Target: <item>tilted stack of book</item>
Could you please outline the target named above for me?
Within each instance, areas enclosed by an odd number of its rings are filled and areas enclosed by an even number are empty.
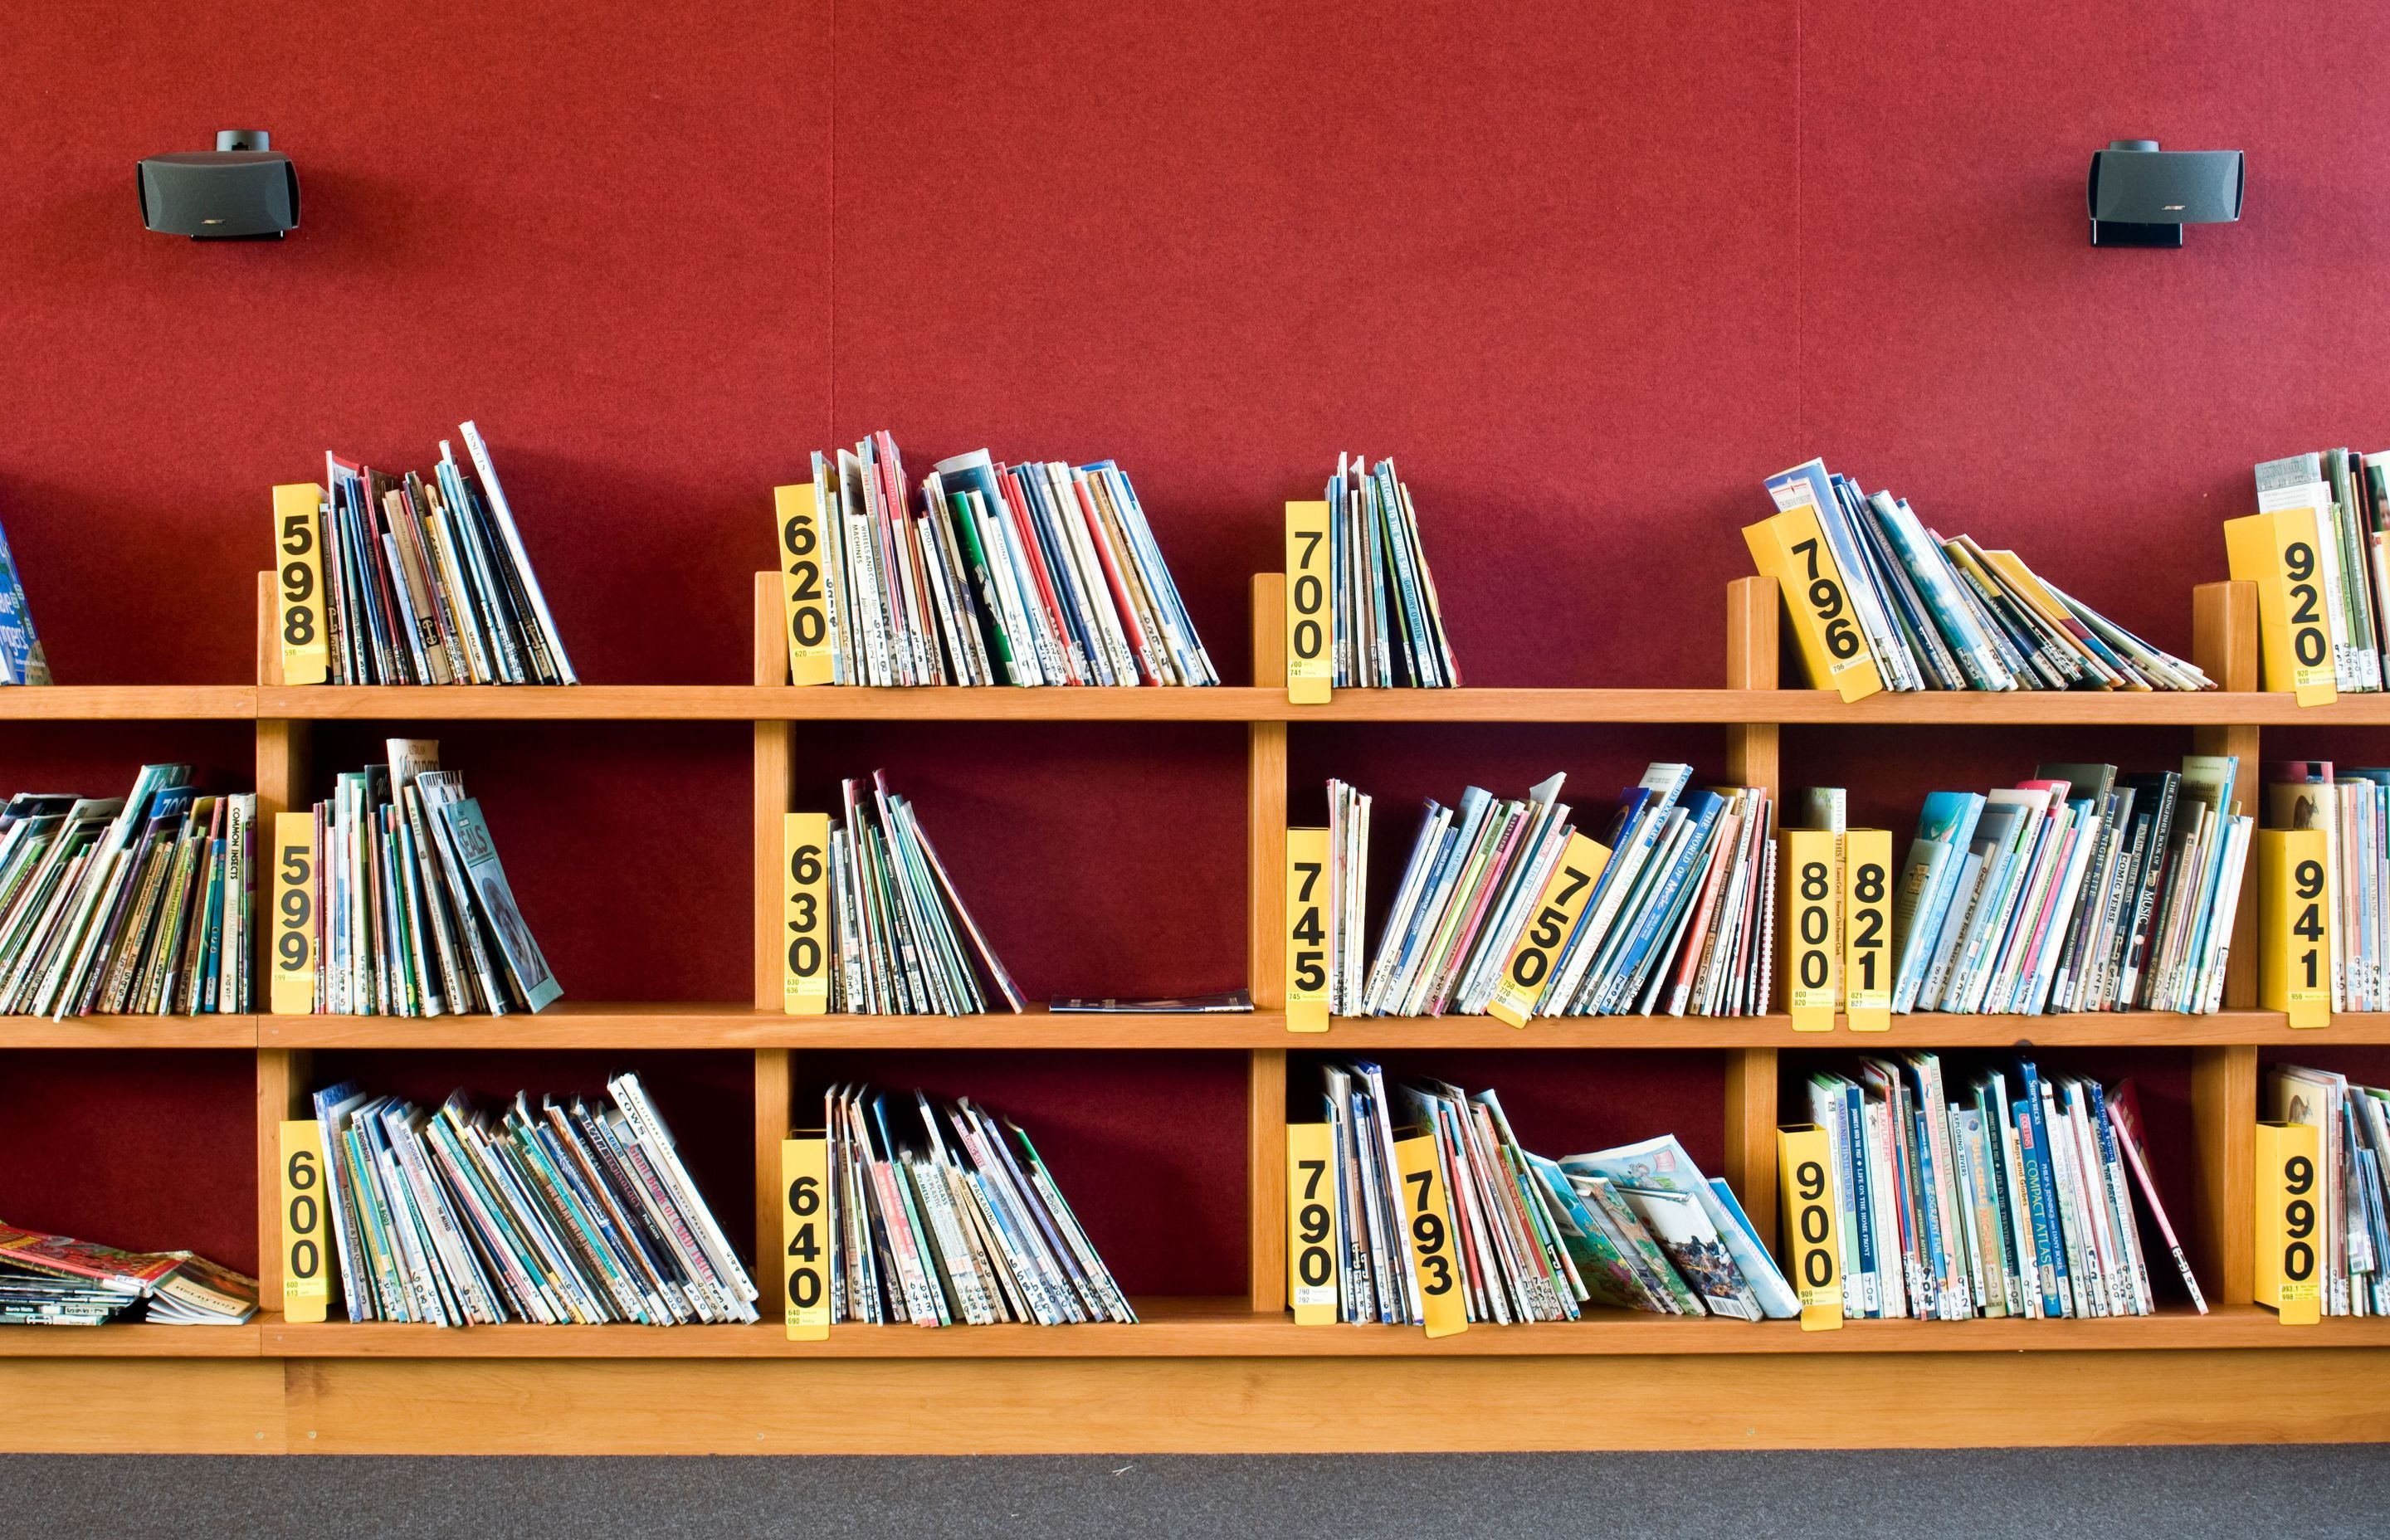
[[[400,1098],[369,1096],[349,1082],[315,1093],[341,1283],[350,1320],[414,1322],[453,1327],[516,1321],[546,1324],[750,1322],[758,1319],[756,1286],[680,1160],[672,1135],[635,1073],[608,1081],[609,1105],[592,1098],[517,1096],[495,1115],[478,1109],[459,1091],[432,1114]]]
[[[141,1253],[0,1224],[0,1325],[91,1326],[135,1318],[152,1325],[240,1325],[255,1315],[258,1300],[257,1282],[188,1251]]]
[[[1460,682],[1421,543],[1414,503],[1389,458],[1369,468],[1363,456],[1342,456],[1325,495],[1330,507],[1330,584],[1333,591],[1332,684],[1333,687],[1454,687]]]
[[[0,685],[48,686],[54,683],[42,645],[34,630],[19,569],[4,533],[0,533]]]
[[[883,430],[847,451],[812,456],[816,519],[825,545],[824,581],[834,684],[881,686],[1206,686],[1219,683],[1127,476],[1113,462],[998,464],[983,450],[940,461],[921,483],[917,512],[893,438]]]
[[[23,793],[11,798],[0,818],[0,1013],[39,1015],[244,1013],[251,1007],[251,838],[254,795],[202,796],[188,782],[190,765],[144,765],[129,795],[112,800]]]
[[[2312,1241],[2320,1283],[2319,1312],[2329,1315],[2390,1315],[2390,1090],[2353,1083],[2345,1073],[2281,1064],[2268,1069],[2265,1089],[2265,1116],[2270,1121],[2316,1126],[2320,1154],[2311,1199],[2318,1224]]]
[[[982,976],[1015,1014],[1026,1009],[1026,1002],[969,910],[923,830],[910,801],[889,790],[883,775],[876,770],[868,781],[841,781],[842,819],[830,822],[828,869],[832,961],[829,1010],[858,1014],[981,1014],[989,1007]]]
[[[2314,509],[2317,526],[2316,573],[2321,591],[2321,615],[2332,648],[2336,690],[2376,693],[2384,688],[2384,649],[2390,647],[2390,450],[2363,455],[2338,447],[2260,463],[2254,469],[2259,512]]]
[[[829,1176],[829,1270],[832,1321],[932,1327],[1018,1322],[1047,1326],[1096,1322],[1134,1323],[1136,1315],[1024,1130],[966,1098],[943,1104],[919,1092],[893,1094],[851,1085],[832,1087],[825,1097]]]
[[[1767,489],[1780,510],[1811,506],[1843,583],[1861,647],[1872,659],[1885,689],[1985,690],[2090,688],[2186,691],[2214,688],[2214,682],[2193,665],[2144,641],[2036,573],[2012,551],[1985,549],[1966,535],[1947,539],[1926,527],[1906,501],[1882,491],[1868,494],[1816,459],[1768,478]]]
[[[1827,1132],[1834,1169],[1844,1315],[1854,1318],[2088,1317],[2151,1315],[2156,1309],[2152,1272],[2175,1271],[2200,1314],[2207,1307],[2154,1185],[2137,1095],[2130,1080],[2107,1088],[2087,1076],[2044,1077],[2030,1059],[1976,1074],[1964,1099],[1953,1099],[1937,1054],[1912,1051],[1892,1059],[1861,1059],[1853,1076],[1822,1072],[1808,1077],[1811,1119]],[[2152,1262],[2137,1222],[2130,1188],[2137,1186],[2167,1257]]]
[[[2264,766],[2267,828],[2320,830],[2324,836],[2332,1009],[2338,1011],[2390,1011],[2390,769],[2336,767],[2331,761],[2270,762]]]

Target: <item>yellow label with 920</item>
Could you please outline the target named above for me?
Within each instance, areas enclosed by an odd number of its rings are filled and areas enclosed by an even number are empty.
[[[1328,997],[1330,946],[1327,917],[1331,900],[1328,869],[1330,834],[1325,828],[1291,828],[1288,829],[1285,902],[1288,924],[1286,942],[1285,1008],[1289,1032],[1325,1033],[1330,1025]]]
[[[1400,1208],[1407,1229],[1415,1274],[1424,1311],[1426,1337],[1433,1339],[1466,1331],[1468,1322],[1458,1254],[1435,1135],[1425,1133],[1395,1141],[1394,1151],[1401,1182]]]
[[[1783,830],[1786,934],[1790,942],[1786,996],[1794,1032],[1831,1032],[1836,1006],[1839,966],[1834,876],[1836,860],[1835,835],[1825,830]]]
[[[1888,1032],[1892,975],[1890,945],[1892,835],[1887,829],[1850,828],[1844,833],[1844,889],[1841,919],[1844,935],[1844,981],[1847,1023],[1851,1032]]]
[[[278,626],[283,681],[287,685],[323,684],[328,679],[329,656],[323,610],[319,526],[322,489],[312,483],[276,485],[273,490],[280,617]]]
[[[2335,702],[2337,674],[2319,554],[2324,521],[2315,507],[2281,507],[2225,521],[2229,576],[2255,584],[2258,598],[2261,678],[2265,690],[2294,693],[2297,705],[2305,707]]]
[[[1290,502],[1285,505],[1286,662],[1288,699],[1293,704],[1322,704],[1330,701],[1332,676],[1333,604],[1329,533],[1330,505],[1326,501]]]
[[[829,976],[826,866],[829,840],[829,815],[818,813],[792,813],[784,815],[782,866],[784,894],[784,1012],[792,1015],[818,1015],[827,1011]]]
[[[283,1314],[288,1322],[318,1323],[328,1320],[332,1252],[326,1210],[328,1187],[324,1181],[320,1125],[313,1120],[282,1121],[279,1126],[280,1187],[283,1245]]]
[[[775,497],[779,531],[779,558],[791,685],[816,686],[833,682],[833,654],[824,578],[820,507],[816,482],[775,487]]]
[[[1549,985],[1553,960],[1577,925],[1612,855],[1608,846],[1573,830],[1561,859],[1546,883],[1533,918],[1511,954],[1487,1011],[1515,1027],[1524,1028]]]
[[[2255,836],[2259,890],[2259,1001],[2266,1008],[2283,1011],[2292,1029],[2321,1028],[2330,1025],[2332,997],[2329,941],[2334,922],[2328,874],[2329,861],[2325,832],[2319,828],[2258,830]]]
[[[826,1341],[830,1326],[829,1276],[830,1231],[826,1201],[828,1176],[828,1141],[819,1136],[784,1139],[781,1145],[787,1341]]]
[[[2255,1208],[2255,1303],[2275,1308],[2281,1325],[2313,1325],[2319,1322],[2321,1307],[2319,1131],[2313,1123],[2260,1123],[2255,1129],[2256,1202]]]
[[[1288,1124],[1288,1298],[1297,1326],[1333,1324],[1338,1320],[1340,1255],[1332,1130],[1325,1123]]]
[[[1791,1277],[1801,1303],[1800,1326],[1804,1331],[1839,1329],[1844,1321],[1844,1300],[1840,1272],[1840,1209],[1828,1133],[1821,1127],[1811,1124],[1779,1129],[1779,1162],[1785,1229],[1781,1242]]]
[[[276,814],[274,828],[274,933],[269,1005],[273,1015],[311,1014],[315,1004],[316,928],[315,923],[315,823],[311,813],[285,812]]]

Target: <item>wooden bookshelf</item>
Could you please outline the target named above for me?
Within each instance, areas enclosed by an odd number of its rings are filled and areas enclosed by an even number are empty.
[[[1779,687],[1778,597],[1766,579],[1738,581],[1728,594],[1728,674],[1719,689],[1346,690],[1318,708],[1285,700],[1279,575],[1253,583],[1253,683],[1213,689],[793,689],[787,685],[776,575],[758,574],[751,682],[745,686],[357,689],[283,687],[270,629],[272,575],[262,574],[258,686],[0,690],[0,720],[252,720],[261,818],[306,799],[315,721],[748,721],[753,731],[753,997],[714,1003],[564,1003],[537,1016],[0,1019],[0,1048],[230,1049],[256,1059],[258,1227],[268,1303],[279,1303],[276,1123],[304,1109],[315,1050],[722,1049],[753,1056],[753,1106],[721,1110],[754,1131],[755,1212],[719,1215],[752,1239],[769,1306],[777,1301],[778,1155],[804,1053],[838,1050],[1214,1051],[1245,1056],[1247,1290],[1240,1297],[1139,1299],[1137,1326],[834,1328],[826,1343],[790,1343],[777,1318],[751,1327],[441,1328],[285,1321],[272,1310],[244,1328],[0,1328],[0,1388],[14,1410],[8,1447],[354,1452],[906,1452],[1938,1445],[2390,1438],[2390,1320],[2337,1320],[2290,1329],[2250,1303],[2259,1050],[2390,1044],[2390,1015],[2344,1015],[2309,1033],[2255,1005],[2254,902],[2244,902],[2221,1013],[1895,1017],[1885,1033],[1794,1033],[1783,1011],[1747,1019],[1568,1018],[1514,1029],[1489,1018],[1336,1020],[1325,1035],[1285,1031],[1281,909],[1289,737],[1309,724],[1647,724],[1723,727],[1729,779],[1782,789],[1786,725],[2181,726],[2200,751],[2238,753],[2254,772],[2268,726],[2390,725],[2390,697],[2356,698],[2313,711],[2257,689],[2255,603],[2245,585],[2207,584],[2194,595],[2194,658],[2226,687],[2204,694],[1885,694],[1848,706],[1829,692]],[[1476,1328],[1437,1342],[1401,1328],[1295,1328],[1283,1310],[1288,1053],[1413,1049],[1714,1052],[1723,1093],[1725,1174],[1772,1238],[1780,1055],[1904,1048],[2139,1049],[2182,1055],[2189,1068],[2193,1213],[2178,1215],[2213,1313],[2097,1321],[1853,1322],[1835,1331],[1598,1310],[1576,1324]],[[1209,722],[1242,725],[1247,738],[1248,978],[1257,1009],[1245,1015],[790,1016],[779,1009],[777,854],[799,723],[847,721]],[[198,1397],[217,1415],[160,1418],[160,1401]]]

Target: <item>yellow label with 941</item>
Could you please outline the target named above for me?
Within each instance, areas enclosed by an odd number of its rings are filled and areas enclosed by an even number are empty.
[[[1846,703],[1882,691],[1881,673],[1858,628],[1844,578],[1825,540],[1816,507],[1806,502],[1742,530],[1759,572],[1776,579],[1782,592],[1811,686],[1836,689]]]
[[[1779,1129],[1779,1163],[1785,1228],[1781,1242],[1789,1275],[1801,1303],[1800,1325],[1804,1331],[1839,1329],[1843,1323],[1844,1303],[1841,1279],[1840,1201],[1827,1131],[1814,1124]]]
[[[1888,1032],[1892,977],[1890,943],[1892,834],[1886,829],[1851,828],[1844,833],[1844,890],[1841,920],[1844,935],[1844,980],[1848,1029],[1854,1032]]]
[[[269,1006],[273,1015],[300,1015],[313,1012],[315,995],[315,823],[312,813],[282,812],[276,815],[274,828],[273,948]]]
[[[1287,916],[1285,1000],[1288,1031],[1324,1033],[1330,1026],[1328,1005],[1330,895],[1329,874],[1330,832],[1323,828],[1291,828],[1288,829],[1285,905]]]
[[[1549,984],[1553,962],[1580,920],[1612,853],[1608,846],[1573,830],[1562,856],[1547,881],[1529,924],[1513,950],[1488,1007],[1489,1013],[1522,1029],[1536,1011]]]
[[[2260,1123],[2256,1128],[2255,1279],[2255,1303],[2277,1310],[2280,1325],[2317,1325],[2321,1309],[2322,1239],[2319,1129],[2310,1123]]]
[[[312,483],[276,485],[273,490],[279,604],[278,635],[284,684],[291,685],[323,684],[328,679],[328,647],[324,621],[319,529],[322,489]]]
[[[1426,1336],[1432,1339],[1463,1332],[1468,1323],[1460,1267],[1436,1139],[1433,1134],[1422,1134],[1395,1141],[1394,1151],[1401,1182],[1400,1207],[1408,1233],[1414,1270],[1424,1311]]]
[[[833,682],[833,655],[824,571],[820,506],[816,482],[775,487],[776,510],[779,528],[779,560],[791,685],[816,686]]]
[[[2336,671],[2319,552],[2321,520],[2314,507],[2278,508],[2225,521],[2229,568],[2232,580],[2252,582],[2257,589],[2262,683],[2267,691],[2292,692],[2302,708],[2336,701]]]
[[[1320,704],[1330,701],[1332,676],[1333,602],[1329,533],[1330,506],[1326,501],[1290,502],[1285,505],[1286,557],[1286,667],[1289,701],[1295,704]]]
[[[2325,833],[2321,828],[2258,830],[2255,836],[2258,870],[2260,1005],[2285,1012],[2290,1028],[2320,1028],[2330,1025],[2332,995],[2329,941],[2334,921],[2328,873],[2329,860]]]
[[[1325,1123],[1288,1124],[1288,1297],[1296,1325],[1335,1324],[1339,1315],[1340,1240],[1337,1223],[1337,1177],[1333,1165],[1333,1131]]]
[[[828,1144],[822,1136],[803,1136],[781,1141],[787,1341],[826,1341],[830,1323],[829,1282],[832,1252],[828,1208]]]
[[[328,1187],[324,1176],[320,1125],[313,1120],[281,1121],[279,1127],[280,1195],[282,1218],[283,1313],[288,1322],[320,1323],[328,1319],[332,1258],[331,1230],[327,1218]]]
[[[1825,830],[1785,830],[1783,836],[1785,934],[1788,942],[1787,997],[1792,1030],[1799,1032],[1831,1032],[1838,999],[1839,951],[1835,883],[1836,835]]]
[[[818,1015],[828,1010],[829,946],[826,875],[829,817],[821,813],[792,813],[784,815],[782,866],[784,895],[784,1012],[792,1015]]]

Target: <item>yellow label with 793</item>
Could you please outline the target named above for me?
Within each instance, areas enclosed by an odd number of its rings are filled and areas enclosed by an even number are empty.
[[[273,1015],[311,1014],[315,1004],[316,929],[315,921],[315,825],[312,813],[281,811],[274,819],[274,877],[272,962],[268,1003]]]
[[[2276,1309],[2281,1325],[2315,1325],[2321,1309],[2322,1240],[2319,1130],[2307,1123],[2259,1123],[2255,1131],[2256,1201],[2255,1207],[2255,1303]]]
[[[1394,1141],[1394,1153],[1401,1182],[1400,1207],[1408,1234],[1414,1270],[1424,1311],[1426,1336],[1432,1339],[1463,1332],[1468,1324],[1460,1267],[1435,1135],[1425,1133]]]
[[[323,684],[328,677],[329,652],[324,619],[319,529],[321,489],[313,483],[277,485],[273,490],[279,607],[278,625],[283,682],[288,685]]]
[[[1787,958],[1787,997],[1792,1030],[1799,1032],[1831,1032],[1838,1000],[1839,948],[1835,883],[1836,836],[1828,830],[1782,830],[1784,878],[1784,934],[1789,943]]]
[[[1535,1013],[1549,984],[1553,962],[1578,924],[1612,853],[1608,846],[1573,830],[1560,861],[1546,883],[1530,922],[1511,954],[1487,1008],[1491,1014],[1522,1029]]]
[[[1289,1032],[1325,1033],[1330,1026],[1328,999],[1330,897],[1329,874],[1330,831],[1323,828],[1291,828],[1288,829],[1285,905],[1288,925],[1286,940],[1285,1008]]]
[[[779,528],[779,560],[791,685],[816,686],[833,682],[833,657],[824,577],[820,505],[816,482],[775,487],[776,510]]]
[[[829,1282],[831,1260],[830,1231],[827,1202],[828,1169],[827,1140],[816,1136],[784,1139],[781,1146],[787,1341],[826,1341],[830,1323]]]
[[[2319,553],[2321,520],[2314,507],[2285,507],[2227,520],[2224,525],[2230,578],[2255,584],[2258,597],[2261,676],[2265,690],[2292,693],[2302,708],[2336,701],[2336,672]]]
[[[2260,830],[2255,834],[2258,870],[2260,1005],[2268,1009],[2284,1011],[2292,1028],[2320,1028],[2330,1025],[2332,995],[2329,939],[2334,924],[2326,836],[2321,828]]]
[[[1782,1193],[1784,1231],[1781,1240],[1788,1273],[1801,1303],[1800,1327],[1805,1331],[1839,1329],[1844,1320],[1844,1300],[1840,1273],[1840,1207],[1829,1136],[1825,1129],[1813,1124],[1779,1129],[1779,1168]]]
[[[1337,1179],[1333,1165],[1333,1131],[1325,1123],[1288,1124],[1288,1297],[1296,1325],[1334,1325],[1339,1315],[1340,1240],[1337,1223]]]
[[[280,1195],[282,1218],[283,1315],[290,1322],[319,1323],[328,1319],[332,1251],[326,1208],[328,1188],[324,1176],[320,1125],[313,1119],[284,1121],[279,1125]]]
[[[1805,503],[1742,530],[1760,573],[1776,579],[1783,596],[1811,686],[1836,689],[1846,703],[1881,692],[1882,676],[1857,624],[1844,580],[1826,542],[1815,506]]]
[[[1285,505],[1286,659],[1288,699],[1293,704],[1324,704],[1330,700],[1332,676],[1333,604],[1329,532],[1330,506],[1326,501],[1290,502]]]
[[[1843,975],[1848,1029],[1853,1032],[1888,1032],[1892,978],[1890,940],[1891,908],[1892,833],[1887,829],[1850,828],[1844,834],[1844,891],[1840,920],[1844,933]]]
[[[829,815],[818,813],[791,813],[784,815],[782,852],[782,881],[784,892],[783,976],[784,1013],[794,1015],[818,1015],[828,1010],[829,948],[826,872],[829,840]]]

